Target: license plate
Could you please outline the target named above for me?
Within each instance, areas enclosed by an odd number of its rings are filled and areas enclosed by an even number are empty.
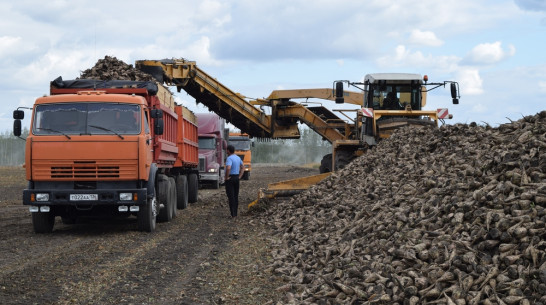
[[[70,194],[70,200],[73,201],[94,201],[98,200],[98,194]]]

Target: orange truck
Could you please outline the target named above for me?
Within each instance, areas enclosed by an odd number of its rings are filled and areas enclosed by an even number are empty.
[[[197,201],[198,183],[198,156],[197,121],[194,113],[182,106],[176,104],[170,91],[156,82],[129,81],[115,80],[107,81],[83,79],[65,81],[60,77],[51,82],[50,95],[38,98],[32,108],[31,127],[26,141],[25,160],[26,177],[29,186],[23,191],[23,204],[29,206],[35,233],[50,233],[53,229],[56,216],[60,216],[64,223],[71,224],[84,217],[136,216],[138,229],[149,233],[155,230],[157,221],[169,221],[177,215],[177,210]],[[19,108],[14,111],[14,135],[21,136],[21,121],[24,117],[24,111]]]
[[[244,173],[242,179],[245,180],[249,180],[251,171],[251,167],[252,155],[251,148],[254,143],[251,139],[249,135],[245,133],[240,133],[230,132],[229,135],[229,144],[234,146],[235,150],[235,154],[239,156],[243,160],[244,168]]]

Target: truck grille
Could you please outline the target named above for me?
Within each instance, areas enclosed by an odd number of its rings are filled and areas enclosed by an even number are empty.
[[[136,160],[102,160],[100,161],[75,161],[69,162],[50,161],[34,162],[33,167],[33,173],[34,179],[39,180],[47,179],[66,180],[76,179],[83,180],[112,179],[137,179],[138,167]]]
[[[199,158],[199,163],[198,168],[199,172],[205,172],[205,158]]]

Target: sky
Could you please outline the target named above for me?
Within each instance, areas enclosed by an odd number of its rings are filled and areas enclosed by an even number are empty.
[[[330,88],[337,79],[360,83],[368,73],[403,72],[428,75],[429,82],[457,81],[460,89],[460,104],[452,105],[449,86],[437,88],[429,93],[426,109],[448,108],[453,117],[447,124],[475,122],[495,126],[546,110],[546,5],[546,0],[338,0],[334,1],[316,0],[267,1],[257,0],[157,0],[153,1],[55,0],[46,1],[30,0],[0,1],[0,89],[3,94],[0,112],[0,131],[11,131],[13,124],[12,112],[19,107],[31,107],[36,98],[48,94],[49,82],[61,75],[65,80],[79,77],[80,73],[106,56],[113,56],[129,64],[145,59],[184,58],[196,62],[200,68],[232,90],[252,99],[267,97],[273,89]],[[176,94],[176,100],[196,112],[209,111],[183,91]],[[329,101],[319,101],[332,110],[345,108]],[[22,125],[28,127],[30,120],[28,111]]]

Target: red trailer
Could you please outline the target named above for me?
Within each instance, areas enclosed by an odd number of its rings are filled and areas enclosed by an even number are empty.
[[[183,106],[176,105],[169,90],[154,82],[126,81],[76,80],[64,81],[59,77],[51,83],[50,96],[38,98],[33,107],[30,132],[26,140],[25,164],[28,188],[23,191],[23,204],[30,206],[35,231],[39,233],[52,232],[55,216],[60,216],[65,223],[75,223],[79,217],[105,215],[137,215],[139,230],[151,232],[155,229],[156,221],[169,221],[176,216],[177,210],[185,208],[189,202],[197,202],[198,154],[197,123],[195,115]],[[20,134],[23,111],[18,109],[14,113],[14,134]]]

